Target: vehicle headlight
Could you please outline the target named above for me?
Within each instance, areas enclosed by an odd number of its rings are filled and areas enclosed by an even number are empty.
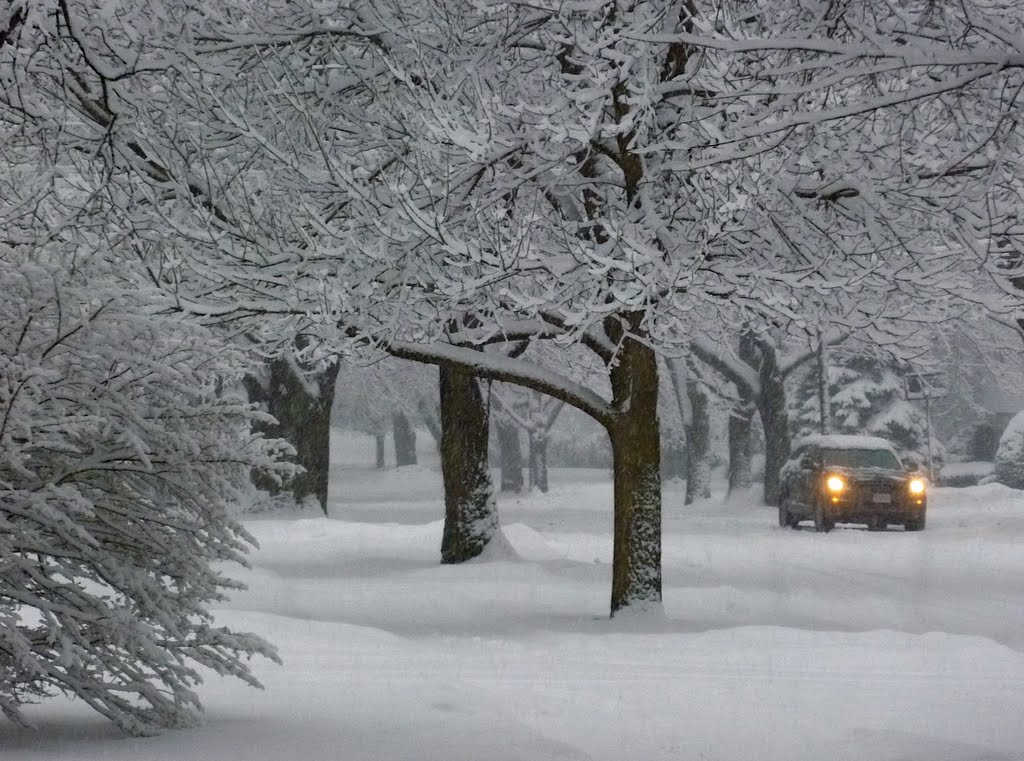
[[[833,493],[838,493],[844,490],[846,486],[845,482],[841,477],[834,475],[827,477],[826,486],[829,491]]]
[[[916,478],[909,481],[908,487],[911,494],[920,495],[925,492],[925,483],[923,479]]]

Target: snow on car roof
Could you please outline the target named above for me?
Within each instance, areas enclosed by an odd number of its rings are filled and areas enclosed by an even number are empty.
[[[892,450],[893,446],[888,440],[877,436],[832,434],[813,434],[802,438],[795,444],[794,448],[807,445],[833,449],[883,449]]]

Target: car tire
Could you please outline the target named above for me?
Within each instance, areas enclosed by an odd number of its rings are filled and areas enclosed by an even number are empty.
[[[815,532],[830,532],[834,527],[836,522],[829,520],[826,516],[824,503],[820,500],[815,503],[814,520]]]
[[[924,529],[926,524],[926,516],[923,512],[918,519],[904,521],[904,527],[905,531],[920,531]]]

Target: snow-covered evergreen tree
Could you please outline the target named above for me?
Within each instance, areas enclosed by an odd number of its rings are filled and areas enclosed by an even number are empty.
[[[123,282],[124,267],[106,262],[102,252],[66,245],[57,252],[0,243],[0,460],[0,710],[14,721],[22,720],[22,704],[59,692],[79,698],[132,734],[191,722],[202,708],[194,688],[208,670],[258,684],[245,661],[254,654],[275,657],[273,648],[256,636],[231,631],[214,624],[208,607],[238,585],[219,570],[224,561],[243,563],[252,539],[232,517],[233,508],[248,489],[250,468],[274,469],[274,445],[249,432],[254,414],[244,399],[221,392],[238,357],[212,333],[175,316],[158,294]]]
[[[1024,489],[1024,412],[1020,412],[1012,418],[1000,438],[995,460],[995,477],[998,482],[1014,488]]]
[[[899,367],[892,362],[861,353],[842,356],[836,355],[827,368],[831,433],[875,435],[891,440],[904,459],[920,464],[926,462],[928,450],[927,427],[924,411],[906,399],[904,381]],[[820,417],[816,368],[808,367],[803,374],[795,395],[793,422],[797,436],[820,432]],[[933,457],[940,458],[940,448],[933,438]]]

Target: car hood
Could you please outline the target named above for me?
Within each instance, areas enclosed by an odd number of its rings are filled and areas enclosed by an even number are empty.
[[[825,466],[823,470],[830,473],[836,473],[844,476],[853,481],[887,482],[893,484],[903,483],[910,479],[911,475],[903,471],[884,468],[859,468],[834,466]]]

